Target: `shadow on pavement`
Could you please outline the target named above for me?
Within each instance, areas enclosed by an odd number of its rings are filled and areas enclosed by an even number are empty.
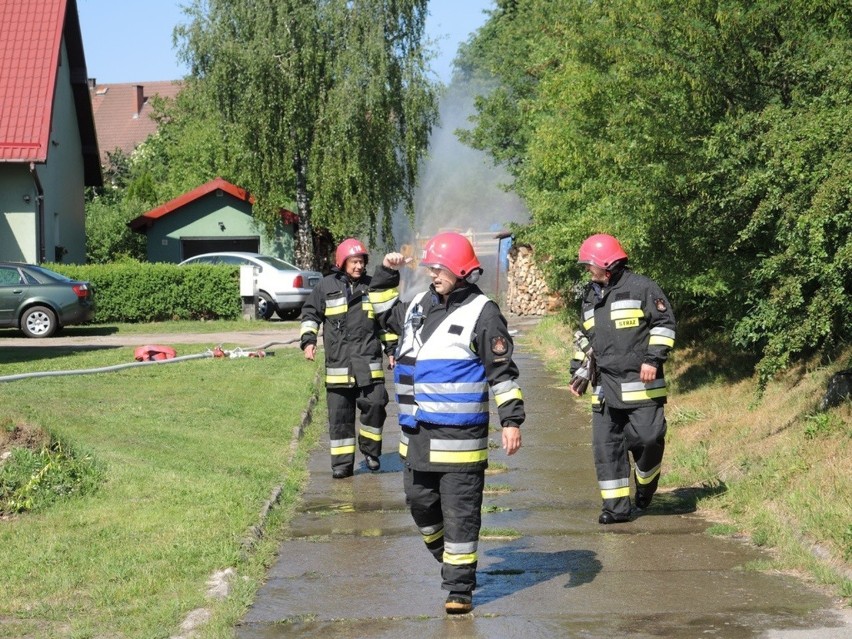
[[[602,568],[595,552],[588,550],[570,550],[551,552],[539,552],[530,549],[525,541],[518,545],[509,544],[486,551],[485,557],[500,559],[499,563],[489,563],[488,567],[478,572],[478,587],[476,591],[476,602],[481,605],[512,595],[524,589],[552,580],[561,581],[560,577],[567,575],[568,579],[562,588],[574,588],[593,581]]]

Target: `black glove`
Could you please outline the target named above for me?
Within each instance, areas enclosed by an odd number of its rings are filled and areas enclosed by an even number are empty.
[[[580,366],[574,373],[569,381],[569,385],[576,393],[580,395],[584,394],[590,383],[594,382],[597,373],[595,357],[589,341],[587,337],[579,330],[574,335],[576,348],[578,352],[583,352],[585,356]]]
[[[569,385],[573,391],[580,395],[584,394],[590,382],[590,375],[588,367],[584,364],[575,372],[570,381]]]

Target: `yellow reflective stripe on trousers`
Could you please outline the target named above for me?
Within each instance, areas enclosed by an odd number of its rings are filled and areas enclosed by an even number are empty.
[[[660,473],[661,468],[661,464],[647,471],[640,471],[637,466],[635,469],[636,479],[637,483],[643,485],[651,483]]]
[[[443,558],[444,563],[455,565],[467,565],[477,562],[477,552],[478,542],[476,541],[456,543],[450,542],[445,542]]]
[[[381,429],[376,428],[363,425],[359,426],[359,434],[364,437],[376,441],[382,441],[382,433]]]
[[[330,442],[330,449],[331,455],[336,455],[355,454],[356,442],[354,438],[346,438],[348,439],[332,440]]]
[[[471,541],[456,543],[444,541],[444,563],[456,566],[463,566],[476,563],[477,555],[477,541]]]
[[[443,553],[443,562],[452,565],[467,565],[476,563],[478,558],[476,553],[461,555],[455,555],[445,552]]]
[[[598,482],[601,493],[603,499],[612,499],[629,496],[630,489],[629,486],[629,478],[622,478],[624,479],[608,480]]]
[[[425,543],[429,544],[441,538],[444,534],[444,527],[442,523],[436,525],[419,528],[419,530]]]

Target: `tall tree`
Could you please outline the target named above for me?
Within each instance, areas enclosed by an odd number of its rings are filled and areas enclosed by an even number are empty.
[[[723,330],[734,342],[761,357],[758,369],[763,381],[795,359],[818,352],[830,358],[838,345],[852,339],[852,284],[850,191],[852,127],[848,77],[852,71],[852,30],[847,3],[830,0],[598,0],[498,0],[489,21],[462,51],[462,70],[469,75],[483,72],[495,79],[496,89],[479,99],[477,125],[464,139],[508,165],[534,220],[518,233],[546,256],[552,283],[568,295],[579,274],[575,265],[576,247],[592,231],[612,232],[625,242],[632,259],[660,282],[692,324]]]
[[[282,204],[295,200],[299,219],[296,258],[302,267],[316,264],[313,227],[328,229],[336,238],[355,233],[390,241],[391,215],[401,204],[413,219],[413,196],[418,164],[427,147],[429,134],[438,114],[436,93],[426,74],[429,52],[423,41],[427,0],[195,0],[187,10],[191,22],[175,30],[182,56],[224,121],[223,135],[235,138],[241,148],[241,182],[256,196],[255,214],[272,229]]]

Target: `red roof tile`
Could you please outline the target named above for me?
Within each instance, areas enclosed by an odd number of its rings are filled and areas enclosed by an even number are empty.
[[[69,72],[83,154],[86,185],[100,185],[102,181],[91,108],[88,98],[86,71],[76,0],[3,0],[0,4],[0,162],[47,162],[52,116],[59,64],[66,65]],[[63,35],[68,59],[61,57]]]
[[[192,190],[156,208],[149,211],[130,221],[129,226],[135,230],[151,225],[155,221],[184,206],[216,190],[220,189],[238,199],[246,201],[253,205],[255,200],[247,191],[228,182],[219,176],[213,180]]]
[[[103,164],[107,164],[107,153],[119,149],[128,155],[157,130],[157,123],[151,119],[152,110],[150,98],[157,94],[163,98],[175,98],[182,87],[182,83],[178,81],[156,81],[158,82],[102,84],[90,87],[92,107],[96,124],[98,143]]]
[[[44,162],[47,158],[53,100],[62,33],[66,11],[66,0],[20,0],[0,3],[0,106],[0,160]]]

